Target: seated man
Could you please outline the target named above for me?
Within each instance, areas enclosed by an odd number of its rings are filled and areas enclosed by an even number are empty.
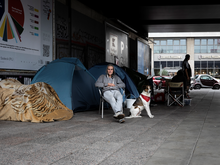
[[[121,112],[122,110],[123,97],[119,90],[119,88],[125,88],[125,85],[120,78],[116,75],[115,76],[114,66],[110,64],[107,67],[107,74],[105,75],[101,75],[98,79],[95,84],[96,87],[98,87],[102,88],[103,94],[104,97],[107,102],[110,103],[111,106],[115,114],[113,118],[120,119],[124,118],[125,115]]]

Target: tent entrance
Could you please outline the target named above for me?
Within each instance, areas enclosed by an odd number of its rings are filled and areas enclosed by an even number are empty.
[[[98,98],[93,96],[96,96],[98,94],[98,90],[95,88],[95,81],[93,77],[85,70],[83,69],[78,66],[76,66],[74,71],[72,83],[72,103],[74,111],[75,112],[77,112],[80,108],[80,110],[87,109],[92,109],[97,108],[98,103],[99,105],[99,100],[96,99]]]

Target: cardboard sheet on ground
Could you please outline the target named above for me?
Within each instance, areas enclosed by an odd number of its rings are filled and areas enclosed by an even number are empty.
[[[56,92],[51,86],[46,83],[40,82],[29,85],[22,85],[19,81],[12,79],[7,79],[0,81],[0,120],[7,120],[29,122],[49,122],[57,120],[70,120],[73,116],[73,111],[66,107],[60,100]]]

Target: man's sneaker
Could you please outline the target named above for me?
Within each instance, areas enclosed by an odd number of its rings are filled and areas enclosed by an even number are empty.
[[[112,116],[116,119],[121,119],[125,117],[125,116],[122,112],[118,112],[114,114],[116,115]]]

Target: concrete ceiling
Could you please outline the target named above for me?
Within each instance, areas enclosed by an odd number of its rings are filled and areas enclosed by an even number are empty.
[[[140,33],[141,34],[148,34],[148,32],[211,32],[220,32],[220,3],[202,2],[190,3],[182,2],[163,2],[151,0],[152,2],[140,0],[131,1],[119,0],[118,1],[114,0],[104,1],[106,0],[89,0],[91,1],[83,0],[79,0],[80,2],[93,9],[99,13],[113,20],[119,20],[123,22]]]

